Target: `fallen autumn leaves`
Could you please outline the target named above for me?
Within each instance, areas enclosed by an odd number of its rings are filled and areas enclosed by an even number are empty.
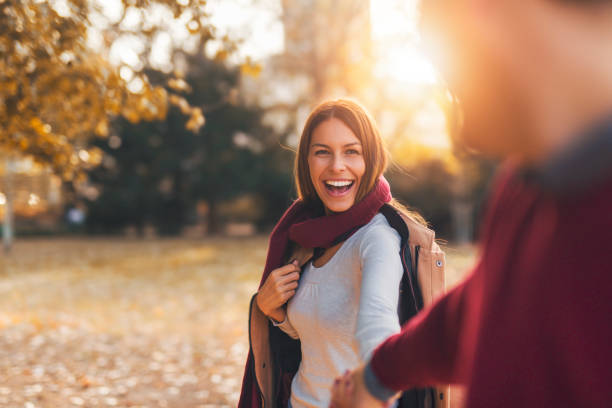
[[[248,346],[246,334],[247,305],[265,257],[265,237],[240,240],[223,239],[212,241],[167,240],[151,241],[107,240],[33,240],[17,242],[14,252],[0,262],[0,406],[15,407],[115,406],[120,407],[210,407],[234,406],[237,400],[243,366]]]
[[[243,366],[248,348],[247,331],[248,302],[257,285],[265,257],[266,237],[240,239],[225,238],[201,240],[171,239],[147,241],[120,239],[70,239],[20,240],[10,255],[0,257],[0,406],[25,408],[44,407],[233,407],[237,402]],[[459,251],[448,250],[451,281],[456,281],[473,257],[470,249]]]

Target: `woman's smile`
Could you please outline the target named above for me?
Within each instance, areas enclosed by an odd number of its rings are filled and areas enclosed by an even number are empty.
[[[345,196],[343,195],[348,194],[355,185],[354,180],[328,180],[324,182],[326,190],[331,196],[338,197]]]

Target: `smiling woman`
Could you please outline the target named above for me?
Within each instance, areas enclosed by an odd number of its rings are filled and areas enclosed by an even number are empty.
[[[295,177],[299,198],[286,212],[273,231],[264,273],[259,290],[251,302],[250,325],[251,354],[247,364],[239,408],[258,408],[264,406],[311,408],[328,406],[333,379],[347,368],[366,361],[377,345],[394,332],[423,305],[425,297],[442,289],[441,285],[425,287],[422,292],[416,284],[418,265],[425,262],[421,270],[431,271],[431,260],[436,258],[443,272],[443,254],[433,240],[434,234],[420,223],[419,218],[392,200],[390,187],[383,175],[387,165],[387,153],[375,122],[362,106],[355,102],[341,99],[322,103],[314,109],[307,119],[299,144],[295,165]],[[423,397],[425,390],[412,390],[397,403],[399,407],[412,406],[410,401]]]

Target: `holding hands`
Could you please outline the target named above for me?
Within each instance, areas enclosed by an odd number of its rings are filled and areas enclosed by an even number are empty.
[[[335,379],[332,389],[332,396],[329,408],[379,408],[391,406],[388,402],[383,402],[373,397],[366,388],[364,381],[364,367],[363,365],[351,372],[348,371],[342,376]]]
[[[256,301],[259,308],[264,314],[278,322],[284,321],[286,316],[286,312],[283,306],[289,299],[295,295],[300,275],[300,269],[297,259],[288,264],[272,271],[257,294]]]

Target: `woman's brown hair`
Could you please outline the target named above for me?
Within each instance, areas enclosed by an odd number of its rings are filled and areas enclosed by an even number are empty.
[[[364,198],[374,187],[378,179],[386,171],[389,160],[389,156],[377,126],[374,120],[364,107],[356,102],[346,99],[339,99],[324,102],[315,107],[307,119],[299,141],[298,149],[295,161],[294,173],[296,186],[299,198],[309,205],[322,207],[321,201],[317,194],[311,179],[308,163],[308,155],[314,130],[322,123],[333,118],[340,120],[354,133],[361,143],[365,165],[365,172],[361,180],[356,196],[356,203]],[[425,224],[425,220],[418,214],[409,210],[395,200],[389,203],[398,210],[403,212],[419,222]]]

